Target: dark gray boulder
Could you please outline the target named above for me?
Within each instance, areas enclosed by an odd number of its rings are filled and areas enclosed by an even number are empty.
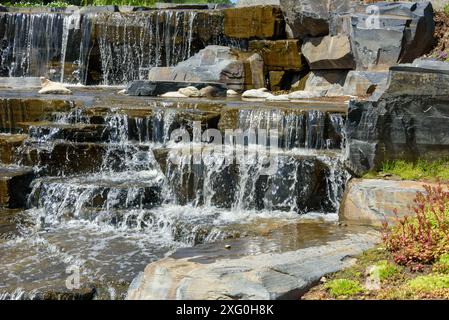
[[[370,170],[379,168],[384,161],[404,159],[402,160],[415,161],[419,159],[434,160],[449,156],[449,128],[448,124],[449,112],[449,63],[423,61],[418,62],[391,67],[386,91],[381,94],[374,94],[369,100],[361,101],[350,101],[346,131],[348,152],[347,165],[356,175],[360,175]]]
[[[132,82],[129,86],[126,91],[127,94],[133,96],[157,96],[169,92],[174,92],[186,87],[191,86],[201,89],[210,86],[216,88],[216,94],[220,96],[226,96],[226,87],[222,84],[218,83],[196,82],[172,81],[157,81],[141,80],[137,80]]]
[[[358,70],[374,70],[385,69],[398,63],[408,63],[428,52],[434,44],[433,36],[435,25],[433,18],[434,12],[430,2],[401,2],[397,3],[385,2],[378,2],[374,6],[364,5],[357,5],[353,7],[354,12],[345,19],[350,21],[350,25],[345,28],[349,34],[357,65]]]
[[[8,12],[7,8],[5,6],[1,5],[0,6],[0,12]]]

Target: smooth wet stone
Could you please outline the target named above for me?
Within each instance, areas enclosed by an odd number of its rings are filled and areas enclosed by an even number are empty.
[[[328,244],[282,253],[262,254],[231,259],[219,259],[214,262],[208,263],[197,262],[193,259],[169,257],[148,265],[143,273],[139,274],[133,281],[128,290],[127,299],[131,300],[144,299],[261,299],[298,299],[324,275],[340,270],[353,264],[355,260],[350,258],[372,247],[379,241],[379,235],[375,232],[349,234],[343,239],[329,242]]]
[[[380,168],[383,162],[393,160],[401,160],[414,161],[419,159],[434,160],[445,158],[449,149],[449,134],[446,119],[449,115],[449,106],[447,98],[449,91],[447,84],[449,80],[449,71],[440,65],[438,69],[434,63],[433,68],[419,67],[405,64],[391,68],[389,75],[386,89],[375,93],[367,100],[353,101],[349,103],[347,134],[349,151],[348,156],[348,165],[355,174],[359,175],[369,170]]]
[[[25,208],[26,206],[27,197],[30,191],[30,186],[31,182],[34,178],[34,173],[31,168],[17,167],[4,167],[0,166],[0,208],[7,208],[11,209],[20,208]]]
[[[280,8],[275,6],[258,6],[254,7],[230,8],[224,10],[224,34],[229,37],[243,39],[269,39],[281,37],[285,31],[285,24]]]
[[[282,95],[273,95],[266,98],[267,101],[289,101],[289,96],[288,94],[284,94]]]
[[[336,36],[328,36],[317,38],[306,38],[301,48],[301,51],[305,58],[311,70],[349,69],[355,69],[355,61],[351,49],[350,39],[345,35],[338,35]]]
[[[437,184],[427,183],[412,181],[402,181],[371,179],[352,179],[347,186],[340,209],[339,216],[341,221],[358,224],[369,225],[380,227],[385,221],[391,225],[397,222],[396,217],[400,217],[413,214],[412,207],[416,205],[414,202],[417,192],[425,193],[424,185],[437,186]],[[397,216],[395,215],[394,210],[397,210]]]
[[[182,88],[178,90],[178,94],[179,93],[187,97],[200,97],[201,95],[200,90],[195,87],[191,86],[187,86],[189,87]]]
[[[155,81],[137,80],[133,81],[127,89],[127,94],[131,96],[154,96],[161,95],[168,92],[175,92],[182,88],[189,86],[194,86],[199,89],[209,86],[216,87],[220,91],[225,93],[226,89],[222,84],[216,83],[204,83],[177,81]]]
[[[161,95],[160,96],[160,97],[165,98],[187,98],[188,96],[178,91],[174,92],[169,91],[171,92],[167,92]]]
[[[256,89],[252,89],[244,91],[241,96],[242,98],[257,99],[265,99],[271,96],[272,94],[265,89],[267,88],[261,88],[266,90]]]
[[[6,164],[10,164],[13,162],[15,153],[16,151],[28,137],[28,135],[20,134],[0,134],[0,163]]]
[[[226,91],[227,96],[235,96],[239,95],[235,90],[229,89]]]

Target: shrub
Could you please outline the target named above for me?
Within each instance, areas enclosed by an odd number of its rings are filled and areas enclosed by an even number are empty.
[[[412,289],[416,291],[428,292],[432,292],[436,290],[445,289],[449,289],[449,275],[433,274],[423,276],[419,276],[413,279],[408,282],[408,286]]]
[[[449,274],[449,254],[444,254],[440,256],[439,260],[435,263],[433,267],[433,271],[438,273]]]
[[[394,261],[401,265],[411,265],[416,264],[421,269],[420,263],[428,264],[435,261],[444,254],[449,253],[449,192],[444,191],[440,184],[436,187],[425,186],[426,194],[418,192],[414,200],[415,204],[413,208],[414,215],[410,215],[399,219],[396,209],[394,212],[396,216],[397,224],[390,229],[385,222],[384,227],[383,239],[387,249],[393,254]]]
[[[359,283],[359,282],[353,280],[343,279],[334,279],[336,280],[332,280],[325,284],[325,288],[326,288],[332,297],[336,298],[344,296],[349,296],[358,294],[364,291],[363,290],[363,289]]]

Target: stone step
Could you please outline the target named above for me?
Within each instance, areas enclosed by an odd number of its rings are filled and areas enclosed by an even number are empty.
[[[57,100],[29,99],[25,98],[21,99],[17,98],[4,98],[0,100],[0,132],[14,133],[21,129],[17,126],[17,122],[40,121],[50,117],[52,112],[65,112],[70,110],[74,106],[73,102],[61,100]]]
[[[64,140],[76,142],[101,142],[109,140],[109,133],[107,129],[104,125],[90,124],[79,123],[75,124],[62,124],[45,121],[41,121],[39,122],[20,122],[16,125],[21,128],[23,132],[27,132],[31,138],[43,141],[56,140]]]
[[[17,209],[4,209],[0,208],[0,240],[5,239],[9,239],[14,238],[14,236],[18,235],[18,224],[21,219],[19,214],[21,211]]]
[[[31,168],[12,166],[0,167],[0,207],[12,209],[17,208],[25,208],[26,206],[27,198],[30,191],[30,185],[34,177],[34,172]]]
[[[36,180],[30,199],[33,206],[40,208],[44,208],[47,215],[53,215],[59,217],[63,215],[82,217],[86,218],[93,213],[92,209],[95,208],[105,210],[104,214],[109,214],[109,210],[126,209],[150,209],[160,204],[162,200],[162,184],[163,178],[155,171],[141,171],[139,172],[127,172],[108,174],[95,174],[87,176],[81,176],[70,178],[43,178]],[[113,222],[117,222],[118,217],[110,216]]]
[[[0,134],[0,163],[7,164],[11,164],[14,160],[14,155],[17,148],[19,148],[28,137],[28,135],[22,134]]]

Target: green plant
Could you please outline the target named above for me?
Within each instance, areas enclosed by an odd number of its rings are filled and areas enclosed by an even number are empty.
[[[445,289],[449,289],[449,275],[433,274],[429,274],[431,275],[419,276],[413,279],[409,280],[407,284],[410,289],[417,291],[428,292],[432,292],[436,290]]]
[[[415,266],[415,270],[422,270],[422,263],[427,264],[435,261],[444,254],[449,253],[449,192],[443,190],[440,184],[437,187],[425,186],[425,193],[418,192],[414,200],[415,205],[412,209],[414,214],[400,218],[397,215],[397,210],[394,210],[397,224],[390,229],[386,221],[384,227],[383,240],[387,248],[392,254],[395,262],[401,265]]]
[[[335,298],[341,297],[345,296],[346,297],[358,294],[364,291],[363,290],[363,289],[359,282],[357,281],[345,279],[334,279],[336,280],[332,280],[325,284],[325,288],[328,290],[329,294]]]
[[[435,263],[434,264],[432,270],[437,273],[449,274],[449,254],[444,254],[440,256],[438,261]]]
[[[391,161],[384,162],[379,173],[375,172],[369,172],[364,176],[367,178],[377,177],[379,174],[384,175],[392,175],[408,180],[432,179],[443,180],[449,180],[449,163],[448,159],[442,159],[437,161],[433,161],[419,160],[415,162],[409,162],[401,160]]]
[[[386,260],[383,260],[374,265],[374,269],[377,273],[379,277],[380,280],[382,281],[393,278],[394,277],[399,274],[400,271],[398,267],[391,263]]]
[[[447,4],[443,7],[443,12],[448,15],[449,15],[449,3]]]

